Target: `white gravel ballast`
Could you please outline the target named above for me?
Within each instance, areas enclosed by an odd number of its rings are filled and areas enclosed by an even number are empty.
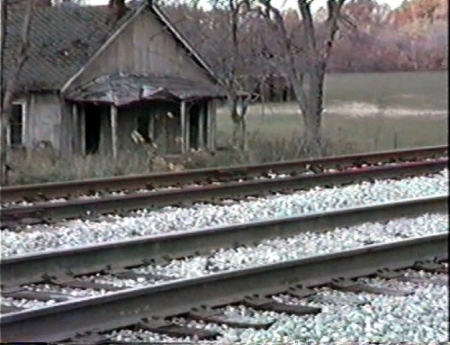
[[[387,243],[404,239],[442,233],[448,231],[448,215],[438,214],[426,214],[416,218],[398,219],[383,223],[366,223],[350,227],[333,229],[325,233],[302,233],[292,237],[265,240],[254,246],[241,246],[233,248],[225,248],[212,252],[207,256],[196,256],[188,258],[173,260],[164,265],[151,265],[134,269],[135,273],[149,273],[153,275],[151,278],[123,279],[108,275],[97,274],[79,278],[101,284],[109,284],[121,288],[128,288],[145,287],[162,284],[173,280],[199,277],[223,271],[233,270],[300,259],[313,256],[353,249],[373,244]],[[106,290],[98,290],[65,288],[55,285],[40,284],[27,286],[28,290],[61,293],[77,298],[101,295],[111,293]],[[42,303],[37,301],[35,305],[31,302],[26,305],[27,308],[37,308],[42,307]],[[20,301],[12,305],[21,306]],[[6,304],[10,305],[9,300]]]
[[[448,288],[430,283],[419,284],[373,279],[364,279],[370,284],[414,292],[414,294],[402,297],[362,293],[358,294],[337,291],[326,288],[316,289],[317,294],[308,299],[301,300],[284,295],[273,297],[277,302],[306,305],[313,307],[319,307],[323,310],[317,315],[298,316],[281,313],[259,311],[242,306],[224,307],[225,314],[234,316],[239,315],[261,321],[275,320],[274,324],[266,330],[245,329],[231,328],[226,326],[186,320],[179,318],[173,319],[174,323],[218,332],[220,337],[212,343],[219,344],[272,344],[276,343],[289,344],[294,342],[298,344],[366,344],[371,341],[386,344],[391,343],[435,344],[448,341]],[[108,334],[114,341],[135,342],[188,342],[194,340],[189,338],[176,338],[143,330],[118,330]],[[199,340],[194,343],[207,343]]]
[[[443,170],[441,173],[427,176],[421,176],[396,180],[382,180],[332,188],[317,187],[310,190],[297,192],[290,195],[274,195],[249,201],[236,202],[226,206],[220,206],[209,204],[197,204],[187,208],[169,207],[154,211],[142,210],[131,216],[120,216],[112,215],[105,217],[100,221],[78,220],[67,222],[63,225],[35,226],[29,226],[28,230],[17,233],[6,229],[2,231],[1,248],[3,257],[56,249],[66,248],[151,235],[182,231],[214,226],[236,224],[253,221],[282,217],[300,215],[313,212],[319,212],[384,202],[397,201],[409,198],[432,196],[448,193],[448,170]]]
[[[242,246],[234,248],[223,249],[213,252],[208,256],[197,256],[173,260],[163,265],[153,265],[135,269],[136,272],[148,273],[173,279],[190,278],[198,277],[222,271],[233,270],[300,259],[308,257],[354,249],[373,244],[379,244],[397,241],[404,239],[448,232],[448,215],[438,214],[427,214],[416,218],[391,220],[385,224],[377,223],[368,223],[346,228],[340,228],[324,233],[314,233],[308,232],[284,239],[275,239],[265,240],[255,246]],[[139,282],[135,281],[101,277],[95,282],[102,283],[110,283],[116,286],[125,287],[145,286],[150,283],[145,281]],[[152,281],[151,284],[164,283],[162,281]]]

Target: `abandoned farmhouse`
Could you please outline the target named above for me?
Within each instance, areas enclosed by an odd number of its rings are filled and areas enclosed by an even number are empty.
[[[177,154],[200,148],[214,151],[215,145],[216,103],[226,96],[219,86],[213,72],[199,55],[174,27],[159,7],[147,1],[133,9],[124,8],[111,14],[113,10],[107,6],[47,7],[35,7],[32,15],[29,42],[28,56],[17,83],[17,96],[14,101],[8,136],[11,146],[32,147],[43,141],[50,143],[58,152],[79,154],[96,153],[117,155],[121,150],[133,150],[136,146],[131,135],[134,130],[155,144],[158,154]],[[5,52],[5,81],[12,77],[23,27],[24,11],[11,9],[8,13]]]

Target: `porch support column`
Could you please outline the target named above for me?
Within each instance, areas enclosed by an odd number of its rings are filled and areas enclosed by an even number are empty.
[[[110,109],[111,127],[112,148],[112,152],[113,158],[117,158],[118,152],[118,129],[117,131],[118,123],[118,111],[117,107],[113,104],[112,104]]]
[[[80,145],[81,155],[85,155],[86,153],[86,115],[84,106],[81,106],[79,119],[80,129]]]
[[[204,131],[206,112],[206,104],[203,104],[199,113],[198,122],[198,148],[202,150],[203,150],[205,146],[204,135]]]
[[[185,152],[188,153],[189,153],[191,148],[190,145],[190,133],[191,129],[190,122],[190,106],[186,106],[186,122],[185,126],[186,126],[185,145]]]
[[[152,140],[152,144],[155,144],[156,137],[154,133],[155,133],[155,129],[154,131],[155,125],[155,119],[154,114],[149,114],[149,121],[148,134],[151,140]]]
[[[208,141],[207,146],[208,150],[213,151],[215,150],[216,124],[216,105],[214,100],[211,100],[208,104],[207,125]]]
[[[79,117],[78,106],[75,102],[72,106],[71,110],[72,114],[72,131],[70,131],[70,136],[71,136],[70,140],[71,146],[71,150],[72,154],[77,153],[79,147],[78,143],[80,142],[79,137],[80,139],[80,133],[78,124],[79,122]]]
[[[180,113],[181,129],[181,153],[185,155],[186,151],[188,145],[186,141],[187,136],[187,132],[186,127],[187,119],[186,102],[182,100],[181,105]]]

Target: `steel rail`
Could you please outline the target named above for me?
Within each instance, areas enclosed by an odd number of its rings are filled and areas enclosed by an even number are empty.
[[[326,284],[333,278],[353,278],[375,274],[378,270],[387,268],[393,270],[411,267],[418,261],[424,261],[438,258],[444,260],[448,258],[448,232],[378,245],[371,245],[362,248],[274,264],[214,274],[203,277],[176,281],[152,287],[130,289],[99,297],[86,298],[36,310],[29,310],[0,316],[0,328],[3,342],[19,341],[23,342],[52,341],[60,341],[82,333],[94,330],[102,332],[136,324],[143,318],[154,316],[164,317],[186,313],[198,306],[218,306],[238,302],[247,296],[255,294],[263,295],[281,293],[296,285],[315,286]]]
[[[151,188],[172,186],[215,181],[226,181],[259,176],[265,173],[272,172],[280,174],[285,173],[298,173],[310,167],[325,168],[346,168],[363,163],[370,164],[375,164],[382,162],[410,161],[420,159],[441,157],[448,154],[448,145],[403,150],[389,151],[312,159],[281,162],[256,165],[250,165],[193,170],[182,172],[150,174],[118,177],[83,180],[65,182],[25,185],[0,188],[0,199],[2,203],[45,198],[53,198],[84,195],[90,193],[107,191],[111,192],[124,190],[129,191]]]
[[[0,269],[2,276],[2,288],[11,288],[26,284],[42,282],[45,276],[64,276],[68,270],[75,276],[103,272],[109,265],[119,270],[140,265],[147,262],[184,257],[195,254],[207,253],[214,249],[232,247],[236,245],[253,244],[265,239],[293,236],[303,232],[325,232],[343,226],[347,227],[366,222],[379,222],[404,217],[415,217],[425,213],[443,213],[448,212],[448,194],[435,197],[419,198],[332,211],[246,223],[247,224],[234,225],[142,237],[133,239],[79,247],[11,257],[0,260]]]
[[[2,227],[31,220],[36,223],[61,219],[66,219],[113,212],[117,213],[134,210],[141,208],[149,208],[173,205],[177,206],[197,202],[213,202],[217,199],[230,198],[239,198],[247,196],[258,196],[281,191],[305,189],[321,185],[326,186],[332,186],[377,179],[395,178],[411,176],[424,173],[436,173],[448,167],[448,158],[436,161],[415,162],[392,166],[378,166],[348,171],[341,171],[263,180],[223,183],[225,184],[195,187],[144,193],[137,193],[118,196],[110,196],[98,199],[70,200],[66,202],[37,204],[29,206],[13,206],[0,209],[0,221]]]

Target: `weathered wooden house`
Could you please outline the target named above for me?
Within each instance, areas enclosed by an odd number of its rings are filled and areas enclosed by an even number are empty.
[[[55,149],[63,153],[97,153],[117,155],[120,150],[132,150],[137,147],[130,135],[135,130],[154,141],[160,154],[174,154],[186,152],[192,148],[204,148],[213,151],[215,147],[216,104],[224,95],[217,83],[214,73],[169,21],[160,8],[150,2],[146,2],[132,9],[124,8],[119,10],[105,6],[69,7],[35,7],[31,22],[29,57],[18,80],[18,96],[15,100],[8,135],[10,144],[29,147],[43,141],[50,142]],[[11,8],[8,14],[5,56],[6,62],[5,79],[12,78],[16,55],[20,43],[24,11]]]

